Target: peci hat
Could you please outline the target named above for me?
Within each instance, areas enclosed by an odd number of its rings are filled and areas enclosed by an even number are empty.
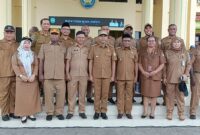
[[[51,28],[50,30],[50,34],[55,33],[59,34],[60,32],[58,28]]]
[[[69,23],[68,22],[64,22],[61,27],[62,28],[66,26],[66,27],[70,27]]]
[[[4,28],[4,31],[7,32],[15,32],[15,30],[14,26],[10,25],[6,25]]]

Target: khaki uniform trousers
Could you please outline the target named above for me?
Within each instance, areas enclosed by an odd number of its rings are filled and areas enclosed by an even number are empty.
[[[184,115],[184,110],[185,104],[184,97],[184,93],[179,90],[178,85],[179,84],[176,84],[168,83],[166,89],[166,93],[167,93],[166,97],[167,113],[173,113],[174,105],[174,101],[176,101],[178,109],[178,114],[179,116]]]
[[[15,104],[15,100],[16,84],[16,78],[14,77],[0,77],[0,101],[1,115],[8,115],[6,114],[14,113]]]
[[[50,80],[45,80],[44,83],[45,100],[45,106],[47,114],[48,115],[54,115],[52,114],[58,115],[63,114],[65,98],[66,87],[65,80],[63,79],[53,80],[55,79],[48,79]],[[54,105],[54,94],[56,94],[55,101],[56,99],[56,105]]]
[[[200,93],[200,73],[194,73],[194,76],[195,86],[190,86],[192,87],[191,94],[190,109],[190,115],[196,115],[196,111],[198,107],[199,103]]]
[[[132,109],[132,105],[133,91],[134,82],[132,81],[117,81],[117,102],[118,114],[131,114]]]
[[[85,111],[85,100],[87,88],[88,77],[86,76],[80,76],[76,77],[72,77],[72,81],[71,79],[68,83],[68,113],[73,114],[74,112],[76,101],[76,97],[78,93],[79,105],[79,113],[84,113]]]
[[[106,113],[107,111],[107,107],[108,95],[110,84],[110,78],[94,78],[94,108],[96,113]]]

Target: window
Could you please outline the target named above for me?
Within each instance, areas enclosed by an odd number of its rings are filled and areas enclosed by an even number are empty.
[[[128,2],[128,0],[98,0],[101,2]]]
[[[135,39],[138,40],[141,38],[141,31],[135,31]]]
[[[142,4],[142,0],[136,0],[136,4]]]

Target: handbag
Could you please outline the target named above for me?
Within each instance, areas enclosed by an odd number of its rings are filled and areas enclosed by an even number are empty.
[[[188,91],[186,83],[183,81],[182,80],[179,84],[179,90],[184,93],[184,96],[187,97],[188,95]]]

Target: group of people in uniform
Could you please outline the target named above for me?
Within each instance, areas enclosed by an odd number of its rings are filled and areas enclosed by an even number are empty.
[[[116,39],[109,35],[109,26],[102,26],[97,37],[93,38],[89,36],[90,30],[89,26],[82,26],[80,31],[76,32],[75,39],[70,38],[70,25],[66,22],[63,23],[60,29],[56,28],[50,28],[50,23],[48,18],[43,18],[40,23],[42,30],[38,31],[37,27],[31,27],[29,37],[24,37],[19,45],[15,39],[15,28],[10,25],[5,26],[4,31],[4,37],[0,42],[0,104],[2,120],[7,122],[11,118],[21,118],[21,123],[26,123],[28,119],[36,121],[35,113],[41,112],[40,90],[44,90],[44,100],[46,116],[46,121],[51,121],[54,116],[61,120],[65,119],[63,113],[65,103],[68,103],[68,112],[66,119],[72,119],[74,114],[76,101],[78,105],[79,116],[83,119],[88,119],[84,109],[87,96],[87,102],[94,103],[94,120],[101,118],[106,120],[108,117],[106,113],[108,101],[114,104],[116,103],[118,112],[117,119],[121,119],[125,115],[128,119],[132,119],[132,105],[134,94],[134,87],[136,82],[140,82],[143,107],[143,113],[140,118],[147,118],[154,119],[157,99],[161,94],[161,88],[164,94],[163,98],[167,108],[166,117],[169,121],[173,119],[173,112],[175,104],[177,104],[179,118],[182,122],[185,118],[184,109],[185,104],[184,99],[184,91],[180,89],[180,83],[185,84],[189,77],[191,78],[191,90],[192,94],[190,110],[190,119],[196,119],[196,111],[199,103],[200,67],[200,50],[198,45],[189,52],[186,50],[184,42],[180,37],[176,36],[177,26],[171,23],[168,28],[169,35],[162,39],[155,36],[153,32],[153,28],[151,24],[146,24],[144,27],[145,36],[136,41],[132,36],[133,32],[133,28],[130,24],[125,26],[121,37]],[[116,101],[114,101],[112,96],[113,86],[116,86]],[[150,106],[150,112],[147,111]]]

